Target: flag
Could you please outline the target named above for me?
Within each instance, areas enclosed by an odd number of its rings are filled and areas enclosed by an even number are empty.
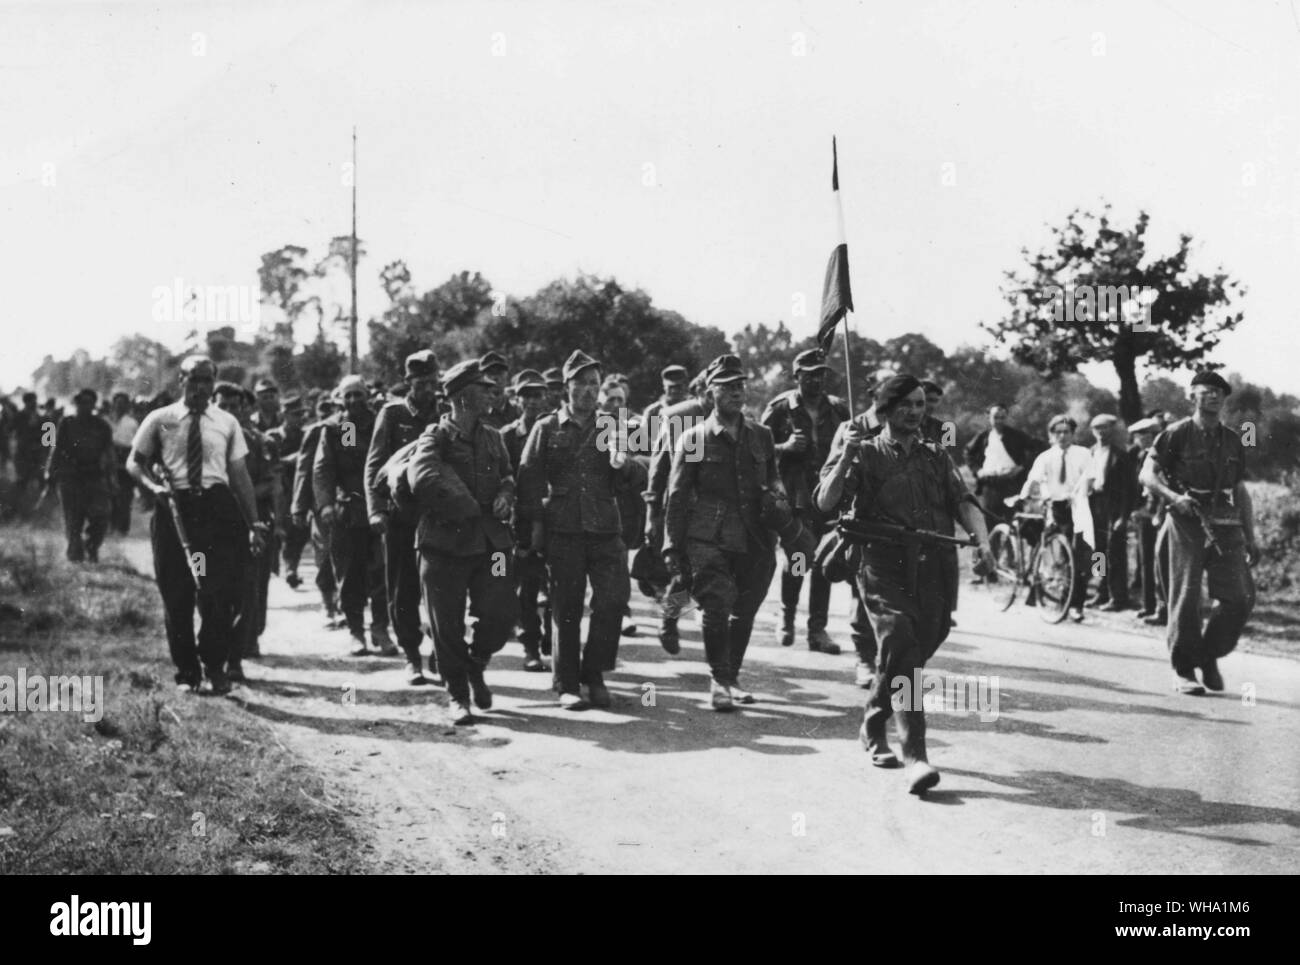
[[[836,141],[833,137],[833,152],[832,186],[838,231],[838,242],[831,255],[824,280],[820,325],[817,337],[822,349],[829,352],[836,326],[845,313],[853,309],[849,276],[847,247],[845,236],[842,206],[839,193],[837,151]]]

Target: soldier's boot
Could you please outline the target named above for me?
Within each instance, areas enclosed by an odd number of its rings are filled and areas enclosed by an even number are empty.
[[[659,633],[659,640],[664,651],[672,656],[680,653],[680,637],[678,627],[678,618],[665,616],[661,617],[661,625]]]
[[[396,656],[399,652],[397,647],[390,635],[388,625],[375,626],[373,623],[370,630],[370,643],[383,656]]]
[[[809,651],[819,652],[831,655],[839,655],[842,651],[840,647],[831,640],[823,626],[819,627],[809,627],[807,637]]]
[[[940,782],[940,773],[928,762],[925,737],[926,725],[923,709],[909,709],[898,712],[895,716],[899,733],[909,792],[921,796]]]
[[[872,765],[883,768],[897,768],[901,763],[888,744],[887,731],[889,716],[888,712],[879,708],[868,706],[860,730],[860,740],[871,759]]]
[[[783,620],[782,629],[780,635],[780,644],[784,647],[788,647],[793,646],[795,639],[795,622],[796,616],[794,611],[788,609],[783,611]]]

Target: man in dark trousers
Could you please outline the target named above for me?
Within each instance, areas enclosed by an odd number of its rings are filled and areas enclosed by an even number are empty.
[[[370,644],[380,656],[396,656],[399,651],[390,638],[380,539],[372,530],[366,509],[365,464],[375,424],[375,414],[369,406],[369,391],[362,377],[353,375],[342,379],[338,391],[344,408],[340,414],[325,423],[317,449],[313,471],[317,515],[330,531],[330,554],[338,586],[339,605],[346,620],[352,643],[351,656],[371,655],[365,635],[365,612],[368,599],[371,613]]]
[[[33,392],[23,393],[22,399],[23,407],[14,415],[13,446],[13,461],[15,476],[15,504],[19,514],[25,516],[32,512],[46,467],[50,448],[53,444],[56,424],[47,420],[38,406],[38,396]]]
[[[151,525],[155,575],[164,604],[166,633],[179,687],[186,692],[196,691],[205,672],[211,694],[229,694],[231,685],[225,669],[237,643],[232,629],[241,591],[240,562],[245,550],[259,556],[266,547],[266,525],[253,522],[258,518],[253,488],[245,463],[248,448],[237,420],[210,403],[215,381],[215,365],[205,356],[190,356],[180,364],[181,400],[150,412],[143,421],[132,446],[131,472],[136,481],[155,496],[155,510]],[[196,602],[201,620],[196,649],[193,620]],[[189,546],[182,545],[182,531]]]
[[[320,519],[315,501],[314,464],[320,441],[328,422],[335,417],[335,404],[330,392],[321,396],[316,405],[317,421],[305,429],[297,460],[290,507],[294,525],[309,532],[317,568],[315,583],[320,594],[326,615],[326,629],[337,629],[340,625],[337,621],[337,583],[329,553],[329,527]]]
[[[996,403],[988,409],[989,428],[976,435],[966,447],[966,463],[976,477],[975,494],[984,510],[990,515],[1000,518],[1006,515],[1005,499],[1019,492],[1037,454],[1046,447],[1027,434],[1009,425],[1007,407]]]
[[[1105,554],[1105,573],[1099,584],[1097,595],[1093,603],[1099,610],[1112,612],[1129,609],[1128,564],[1128,521],[1135,496],[1133,487],[1135,478],[1128,451],[1119,444],[1118,418],[1109,414],[1100,414],[1092,419],[1090,425],[1096,438],[1091,454],[1091,464],[1089,472],[1089,501],[1094,527],[1094,545],[1097,551]]]
[[[68,561],[98,563],[99,549],[108,528],[112,500],[118,492],[117,470],[110,425],[93,412],[98,396],[92,389],[83,389],[74,397],[75,413],[59,420],[47,473],[49,483],[57,487],[64,518]]]
[[[776,446],[778,469],[793,513],[816,538],[821,538],[828,521],[817,509],[812,495],[836,431],[850,416],[847,404],[837,397],[828,395],[824,388],[827,375],[832,372],[821,349],[812,349],[795,356],[793,371],[797,388],[778,395],[769,403],[760,420],[772,433]],[[798,604],[806,572],[811,578],[807,640],[809,649],[833,655],[841,653],[839,646],[831,641],[826,631],[829,605],[830,584],[813,561],[787,555],[786,565],[782,574],[783,623],[780,641],[783,647],[793,645]]]
[[[1133,479],[1134,506],[1132,516],[1134,525],[1137,565],[1136,579],[1133,586],[1141,595],[1141,607],[1136,616],[1141,619],[1153,617],[1164,603],[1162,586],[1157,578],[1156,549],[1157,532],[1162,520],[1162,505],[1159,497],[1145,489],[1140,483],[1139,478],[1146,457],[1161,426],[1155,418],[1147,417],[1130,426],[1129,433],[1132,442],[1129,448],[1129,461]]]
[[[516,621],[512,543],[509,524],[516,496],[508,453],[498,431],[481,421],[490,404],[493,381],[484,375],[476,359],[458,363],[445,373],[444,388],[453,410],[422,432],[407,471],[407,484],[421,512],[418,535],[421,557],[421,576],[431,618],[438,661],[448,692],[456,725],[473,722],[470,697],[479,709],[491,709],[493,697],[483,674],[491,658],[509,639]],[[472,642],[466,643],[466,602],[476,620]]]
[[[875,767],[897,767],[898,761],[887,742],[887,723],[893,715],[899,734],[909,790],[918,796],[939,783],[939,773],[928,761],[922,688],[917,686],[924,666],[947,637],[951,624],[951,602],[957,590],[956,549],[923,546],[914,557],[887,540],[864,545],[857,579],[880,649],[880,671],[869,690],[860,737]],[[979,542],[977,562],[982,570],[992,565],[985,522],[944,449],[919,435],[926,403],[920,381],[909,375],[898,375],[882,383],[877,390],[876,411],[885,424],[879,433],[867,439],[855,426],[846,431],[843,448],[824,466],[816,498],[824,511],[831,512],[848,496],[856,519],[917,528],[951,536],[956,521]]]
[[[400,506],[383,491],[382,469],[394,453],[418,439],[425,428],[437,421],[438,362],[432,350],[423,350],[407,356],[403,366],[408,389],[405,397],[385,405],[378,414],[365,465],[365,480],[368,516],[372,532],[382,536],[385,562],[385,583],[390,621],[407,662],[406,674],[408,685],[419,686],[428,683],[423,674],[419,649],[423,639],[420,617],[421,589],[416,533],[420,515],[410,506]],[[429,668],[434,677],[438,676],[437,653],[430,656]]]
[[[596,412],[601,376],[600,364],[582,351],[574,351],[566,361],[563,372],[569,399],[558,412],[540,419],[530,435],[521,460],[520,500],[523,512],[532,520],[531,547],[542,549],[548,562],[552,605],[557,625],[552,681],[562,707],[578,711],[588,705],[607,708],[612,701],[602,675],[615,667],[623,613],[630,596],[628,564],[617,503],[617,489],[631,477],[628,454],[609,444],[608,431],[597,423]],[[588,639],[584,649],[580,638],[585,592],[589,582],[592,590]],[[580,694],[582,685],[587,686],[587,700]]]
[[[1217,661],[1234,650],[1255,603],[1255,589],[1250,569],[1259,558],[1251,496],[1244,483],[1244,448],[1240,436],[1220,421],[1221,406],[1232,387],[1216,372],[1201,372],[1191,380],[1192,416],[1172,424],[1156,438],[1141,475],[1141,482],[1168,502],[1169,511],[1163,528],[1169,551],[1168,616],[1167,638],[1176,691],[1198,696],[1208,689],[1219,693],[1225,686]],[[1202,580],[1206,577],[1214,605],[1203,625],[1201,609]],[[1207,546],[1207,538],[1212,536],[1215,546]]]
[[[301,397],[295,394],[284,398],[281,425],[265,433],[268,441],[275,449],[282,489],[281,501],[286,517],[277,523],[285,531],[281,553],[285,582],[293,589],[302,584],[298,572],[302,553],[310,536],[309,528],[295,524],[292,515],[292,498],[299,454],[305,434],[304,421],[305,411]]]
[[[702,609],[705,654],[711,670],[711,702],[714,710],[730,711],[736,703],[753,704],[754,696],[740,688],[738,677],[752,632],[754,618],[763,601],[775,571],[775,536],[762,523],[766,500],[784,498],[777,473],[776,453],[771,430],[744,417],[746,376],[740,358],[728,354],[715,361],[708,376],[714,411],[705,421],[684,432],[674,452],[665,508],[664,562],[672,575],[691,573],[692,594]]]
[[[516,564],[520,626],[519,638],[525,652],[524,671],[543,672],[550,669],[543,661],[544,630],[539,605],[546,583],[546,568],[544,558],[530,546],[532,520],[517,507],[512,526],[517,549]],[[500,431],[511,461],[512,473],[517,481],[524,448],[533,428],[545,410],[547,387],[544,378],[536,370],[526,369],[517,374],[513,385],[516,398],[522,410],[521,416]]]

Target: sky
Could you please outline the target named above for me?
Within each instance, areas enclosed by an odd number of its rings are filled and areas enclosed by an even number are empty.
[[[0,388],[26,384],[44,355],[104,354],[117,338],[137,331],[179,348],[189,326],[155,318],[156,290],[174,285],[256,286],[260,254],[293,242],[320,256],[331,237],[349,232],[351,129],[357,127],[361,319],[383,310],[378,270],[400,257],[423,290],[462,270],[481,271],[501,293],[524,297],[555,278],[587,271],[645,289],[658,305],[731,333],[750,323],[786,321],[798,336],[815,332],[822,277],[835,236],[829,179],[831,135],[836,136],[858,332],[879,339],[918,330],[946,349],[988,342],[978,324],[1001,315],[1000,281],[1074,209],[1109,202],[1117,222],[1150,213],[1149,247],[1162,255],[1191,233],[1194,269],[1227,271],[1246,285],[1241,329],[1226,337],[1215,359],[1251,380],[1300,395],[1296,300],[1291,290],[1300,264],[1300,0],[910,3],[533,0],[518,2],[54,3],[0,4],[0,219]],[[1108,371],[1088,373],[1114,387]]]

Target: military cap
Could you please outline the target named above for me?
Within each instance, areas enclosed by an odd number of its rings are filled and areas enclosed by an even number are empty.
[[[707,378],[708,385],[726,384],[748,380],[742,363],[737,355],[728,354],[717,357],[711,364]]]
[[[1147,432],[1155,433],[1159,431],[1161,427],[1159,421],[1154,418],[1146,418],[1136,422],[1129,427],[1129,434],[1137,434]]]
[[[562,374],[561,369],[557,367],[547,369],[542,375],[548,387],[563,387],[564,381]]]
[[[524,369],[515,376],[512,387],[515,392],[530,389],[547,389],[547,382],[542,374],[533,369]]]
[[[687,381],[688,377],[688,373],[684,366],[678,365],[670,365],[661,370],[661,381],[676,384]]]
[[[569,382],[581,372],[592,367],[599,368],[601,364],[580,350],[575,350],[564,363],[562,375],[565,383]]]
[[[84,388],[77,392],[73,399],[74,403],[80,402],[83,398],[88,398],[90,404],[93,405],[98,401],[98,395],[96,391],[90,388]]]
[[[1118,422],[1118,418],[1111,414],[1103,413],[1093,417],[1090,423],[1090,427],[1095,428],[1114,424]]]
[[[479,385],[490,386],[496,384],[484,372],[479,359],[467,359],[451,367],[444,375],[442,381],[445,392],[449,397],[472,385]]]
[[[1049,421],[1048,428],[1049,433],[1055,430],[1058,425],[1063,424],[1068,425],[1072,433],[1077,430],[1077,423],[1073,418],[1066,414],[1059,414],[1054,416]]]
[[[215,363],[206,355],[191,355],[182,360],[180,367],[180,374],[187,377],[195,374],[196,370],[205,369],[215,380],[216,370]]]
[[[438,374],[438,363],[435,355],[431,350],[425,349],[411,354],[406,357],[404,365],[404,372],[407,379],[435,376]]]
[[[335,391],[336,396],[340,401],[350,392],[361,392],[369,396],[369,388],[362,377],[358,375],[349,375],[342,379]]]
[[[265,391],[279,392],[278,386],[271,380],[267,378],[258,379],[253,389],[254,392],[259,394]]]
[[[244,390],[238,385],[233,382],[226,380],[215,382],[213,394],[224,398],[229,396],[238,395],[242,397]]]
[[[482,373],[487,373],[499,368],[509,370],[509,364],[503,356],[496,352],[490,351],[477,360]]]
[[[1229,383],[1220,375],[1214,371],[1201,371],[1192,379],[1191,386],[1204,385],[1220,389],[1226,397],[1232,391]]]
[[[821,349],[813,348],[800,353],[794,358],[793,369],[795,373],[823,370],[831,370],[827,364],[825,354]]]
[[[932,394],[944,395],[944,389],[936,382],[929,379],[921,380],[921,384],[927,395]]]
[[[282,404],[282,410],[285,412],[301,411],[303,408],[303,401],[300,395],[296,394],[292,394],[285,397]]]
[[[323,394],[318,399],[316,403],[316,408],[317,414],[322,415],[332,412],[336,405],[335,401],[330,394]]]
[[[883,414],[895,407],[911,394],[921,387],[921,381],[909,374],[899,374],[889,378],[879,384],[875,394],[875,405],[877,412]]]

